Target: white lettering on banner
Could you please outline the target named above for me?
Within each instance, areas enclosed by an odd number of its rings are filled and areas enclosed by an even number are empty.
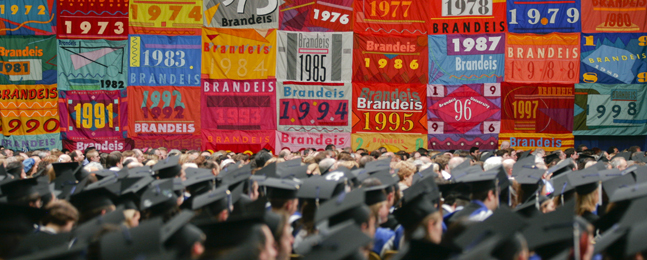
[[[124,143],[122,142],[117,141],[111,142],[105,141],[102,143],[92,143],[80,142],[76,142],[76,149],[79,150],[84,150],[89,147],[94,147],[98,149],[98,150],[102,150],[119,151],[124,150]]]
[[[176,123],[150,123],[152,124],[144,123],[135,123],[135,132],[138,133],[191,133],[195,132],[195,125],[192,123],[188,124]]]
[[[229,82],[220,82],[213,82],[213,84],[204,80],[203,87],[204,92],[211,92],[218,93],[223,92],[246,93],[252,92],[257,93],[274,92],[275,84],[271,81],[266,83],[264,82],[253,82],[253,87],[250,82],[244,82],[234,81],[230,84]],[[242,88],[240,87],[242,83]]]

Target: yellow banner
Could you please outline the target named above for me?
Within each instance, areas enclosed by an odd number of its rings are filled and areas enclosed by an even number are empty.
[[[355,149],[364,148],[370,152],[384,146],[389,152],[397,152],[403,150],[408,152],[412,152],[420,148],[427,148],[428,142],[428,136],[425,134],[399,134],[391,133],[387,134],[373,133],[364,133],[360,134],[351,134],[352,148]]]
[[[550,134],[528,133],[501,133],[499,136],[499,147],[504,140],[510,142],[510,147],[519,150],[524,150],[541,148],[548,152],[558,150],[564,150],[570,148],[574,148],[574,136],[571,134]]]
[[[203,2],[201,0],[183,1],[164,1],[136,0],[131,2],[129,13],[129,34],[146,34],[175,35],[196,36],[200,35],[201,29],[203,23],[202,6]]]
[[[59,132],[58,97],[57,84],[50,85],[0,85],[0,111],[2,131],[2,135],[39,135]]]
[[[271,79],[275,78],[276,57],[276,29],[227,29],[203,28],[202,33],[203,52],[202,57],[202,78],[218,79],[246,80],[251,79]]]

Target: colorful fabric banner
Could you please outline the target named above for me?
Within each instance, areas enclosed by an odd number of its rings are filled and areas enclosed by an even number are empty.
[[[134,0],[130,2],[129,21],[129,34],[146,34],[196,36],[200,35],[203,22],[202,0],[188,1],[173,1],[175,0],[163,1]]]
[[[396,1],[390,0],[386,1],[368,0],[355,0],[354,5],[355,18],[354,23],[354,28],[355,32],[395,35],[426,35],[428,32],[429,7],[435,1],[427,0],[405,1]]]
[[[544,134],[553,133],[572,133],[573,128],[574,84],[517,84],[504,82],[502,84],[502,99],[501,133],[540,133]]]
[[[500,146],[502,142],[507,141],[510,143],[510,147],[519,150],[534,150],[538,148],[542,148],[547,152],[551,152],[557,150],[563,150],[570,148],[574,148],[574,137],[571,133],[565,134],[550,134],[528,133],[501,133],[499,136],[499,141],[498,146]]]
[[[352,87],[351,83],[317,83],[305,84],[294,82],[278,82],[278,91],[277,109],[276,113],[279,115],[278,122],[278,130],[283,131],[308,132],[317,132],[332,133],[351,132],[351,119],[349,115],[349,110],[352,106]]]
[[[351,145],[352,149],[356,150],[360,148],[364,148],[368,151],[372,151],[384,146],[389,152],[396,152],[401,151],[413,152],[420,148],[424,148],[427,149],[427,135],[415,134],[376,133],[353,133],[351,136],[352,143]]]
[[[501,88],[500,84],[495,83],[491,84],[440,85],[427,85],[427,101],[428,107],[427,112],[428,128],[430,134],[467,134],[474,135],[499,133],[500,129],[501,111]]]
[[[238,130],[228,131],[223,131],[219,130],[215,131],[204,129],[202,131],[202,150],[214,150],[212,151],[225,150],[238,153],[243,152],[249,152],[256,153],[264,148],[275,152],[275,143],[276,131],[242,131]]]
[[[443,151],[454,150],[467,150],[472,147],[478,147],[482,150],[493,150],[498,149],[498,134],[467,135],[457,134],[428,134],[428,149]]]
[[[195,57],[200,57],[201,41],[201,37],[197,36],[169,36],[147,35],[131,35],[129,41],[130,46],[129,57],[129,85],[154,86],[163,86],[167,85],[178,86],[200,86],[201,60]]]
[[[142,149],[147,148],[152,148],[156,149],[160,147],[164,147],[172,149],[178,149],[197,150],[201,150],[202,140],[200,136],[165,136],[164,138],[154,137],[141,137],[133,138],[134,148]]]
[[[50,133],[52,134],[30,135],[8,135],[0,136],[0,143],[5,149],[9,149],[17,151],[31,151],[41,149],[51,150],[52,149],[62,149],[62,145],[61,140],[60,133]]]
[[[309,82],[350,82],[352,73],[352,62],[353,32],[336,33],[294,32],[278,31],[278,37],[277,80],[283,80]]]
[[[235,130],[276,130],[276,80],[265,79],[267,80],[247,80],[243,81],[225,80],[203,80],[201,103],[202,126],[204,129]]]
[[[2,1],[2,12],[0,12],[0,36],[11,35],[51,35],[57,33],[56,28],[56,0],[31,0],[29,1]]]
[[[280,10],[281,21],[280,30],[295,31],[318,32],[333,32],[352,31],[353,25],[353,0],[295,0],[293,1],[286,1],[281,5]]]
[[[353,82],[375,82],[398,83],[416,83],[427,84],[428,80],[428,59],[427,36],[407,37],[398,37],[394,36],[382,37],[355,33],[354,37],[353,60]]]
[[[56,50],[57,48],[55,36],[12,36],[10,37],[0,37],[0,84],[56,84],[57,81],[56,76]]]
[[[95,39],[126,40],[128,37],[128,22],[129,0],[95,1],[79,1],[59,0],[57,37],[60,39]]]
[[[580,54],[579,37],[580,33],[553,33],[544,35],[532,34],[518,34],[508,33],[506,43],[507,56],[505,62],[505,82],[534,83],[578,83]]]
[[[111,138],[108,140],[98,141],[91,139],[78,139],[74,140],[64,139],[62,141],[63,148],[70,150],[79,150],[83,151],[89,147],[94,147],[102,152],[109,153],[113,151],[120,151],[130,150],[134,149],[134,142],[132,139],[116,138]],[[160,147],[159,145],[154,148]]]
[[[108,90],[125,89],[127,84],[128,68],[127,58],[128,52],[128,44],[126,40],[121,41],[103,40],[58,40],[58,83],[60,90]]]
[[[236,1],[224,0],[203,0],[205,17],[204,22],[204,27],[231,28],[252,28],[256,29],[273,28],[277,28],[278,24],[279,0],[240,0]]]
[[[126,139],[124,128],[127,124],[126,115],[127,109],[121,101],[122,95],[125,97],[127,91],[61,91],[59,97],[60,127],[63,139],[99,142],[105,140],[112,140],[120,137]]]
[[[0,85],[0,91],[1,95],[0,104],[0,113],[2,125],[2,134],[7,135],[42,135],[52,133],[59,133],[58,93],[56,85]]]
[[[563,32],[581,32],[581,23],[580,0],[557,1],[529,0],[527,1],[507,1],[508,19],[508,31],[516,33],[540,33]]]
[[[629,33],[632,32],[647,32],[647,18],[645,14],[647,10],[647,1],[643,0],[635,0],[631,1],[621,0],[586,0],[581,2],[582,24],[582,32],[586,33],[607,32]]]
[[[430,29],[429,34],[460,34],[483,33],[502,33],[507,31],[506,18],[506,0],[479,0],[477,1],[451,0],[432,1],[431,6],[431,15],[426,19],[430,19]]]
[[[197,87],[179,87],[169,86],[159,87],[133,86],[127,90],[129,100],[128,115],[129,137],[148,136],[171,135],[180,135],[184,136],[199,135],[201,127],[200,112],[200,89]]]
[[[272,79],[275,77],[276,65],[276,30],[272,29],[263,30],[249,29],[226,29],[204,28],[202,31],[202,42],[203,46],[202,61],[202,78],[215,79],[231,79],[236,80],[259,79]]]
[[[426,86],[421,84],[397,84],[375,83],[353,83],[353,110],[352,126],[353,133],[387,132],[396,133],[412,133],[427,134],[427,122],[426,111],[427,107],[426,90]]]
[[[575,84],[575,102],[574,135],[613,135],[617,136],[628,135],[647,135],[647,85],[630,84],[617,84],[613,85],[599,84]]]
[[[280,151],[286,147],[292,151],[298,151],[302,149],[314,148],[317,149],[324,149],[328,144],[332,144],[336,147],[350,147],[351,143],[350,141],[351,135],[350,133],[319,133],[297,132],[284,132],[276,131],[276,151]]]
[[[647,33],[640,34],[638,33],[602,33],[598,34],[582,34],[581,67],[580,83],[627,84],[643,83],[647,82]]]
[[[452,35],[430,35],[429,38],[429,82],[439,84],[458,84],[481,83],[494,83],[503,81],[504,71],[505,34],[478,34],[466,35],[454,34]]]

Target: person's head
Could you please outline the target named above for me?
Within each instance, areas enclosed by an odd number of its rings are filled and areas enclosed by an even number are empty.
[[[502,165],[504,168],[504,169],[508,175],[509,176],[513,175],[512,174],[513,167],[515,163],[515,160],[511,159],[506,159],[502,161]]]
[[[598,190],[600,189],[595,189],[595,190],[589,193],[585,194],[580,194],[576,192],[575,194],[576,202],[576,214],[581,216],[583,214],[588,211],[589,212],[594,212],[599,201],[599,194]]]
[[[498,208],[499,202],[497,189],[494,181],[489,181],[485,182],[482,182],[477,185],[473,183],[472,187],[471,200],[477,200],[482,202],[489,209],[493,211]]]
[[[447,172],[451,173],[452,170],[459,165],[465,161],[465,158],[459,157],[452,157],[448,162],[446,169]]]
[[[165,159],[167,159],[166,158],[168,154],[168,149],[164,147],[159,147],[155,152],[155,154],[159,156],[160,160]]]
[[[122,158],[121,153],[117,152],[113,152],[109,154],[106,160],[106,167],[109,168],[116,167],[120,169],[122,168]]]
[[[323,175],[333,170],[333,167],[336,161],[335,159],[331,158],[327,158],[322,160],[319,162],[319,169],[321,174]]]
[[[588,148],[585,144],[581,144],[577,147],[577,151],[584,151],[588,150]]]
[[[78,150],[74,150],[71,157],[72,157],[73,161],[78,162],[82,162],[85,158],[85,157],[82,151]]]
[[[481,153],[478,147],[471,147],[469,152],[472,157],[476,159],[478,159],[478,157]]]
[[[375,160],[374,156],[366,155],[360,158],[358,164],[359,164],[359,168],[364,168],[367,163]]]
[[[615,157],[617,158],[613,158],[610,163],[611,163],[612,167],[622,171],[626,169],[628,164],[625,158],[621,157]]]
[[[274,245],[277,250],[277,260],[289,260],[292,250],[292,245],[294,241],[294,238],[291,232],[291,226],[289,221],[290,215],[284,212],[281,213],[278,213],[281,219],[280,223],[277,228],[275,232],[273,233],[274,237],[275,245]]]
[[[579,155],[576,150],[572,148],[569,148],[564,151],[566,158],[573,158],[571,159],[575,160],[579,158]]]
[[[387,149],[385,147],[381,147],[378,149],[381,154],[383,154],[387,152]]]
[[[284,149],[283,148],[279,154],[279,158],[282,158],[286,160],[290,160],[291,158],[291,153],[289,149],[285,148]]]
[[[541,212],[545,214],[546,213],[552,212],[556,210],[556,206],[554,201],[552,199],[548,199],[541,203],[540,208]]]
[[[610,154],[617,154],[619,151],[619,149],[617,148],[618,147],[612,146],[608,148],[607,153]]]
[[[503,160],[502,157],[489,157],[483,164],[483,170],[486,171],[493,169],[501,165]]]
[[[7,173],[13,175],[14,179],[23,179],[27,177],[22,162],[18,161],[14,161],[8,163],[5,168]]]
[[[327,144],[329,145],[326,145],[325,150],[328,151],[332,151],[336,150],[336,149],[335,145],[331,144]]]
[[[507,141],[503,141],[500,146],[499,150],[502,150],[510,148],[510,143]]]
[[[133,149],[134,157],[138,159],[137,160],[141,163],[144,163],[145,157],[144,158],[144,153],[139,149]]]
[[[632,154],[636,152],[640,152],[641,150],[640,146],[632,146],[628,148],[627,151],[632,153]]]
[[[95,150],[92,150],[86,154],[88,161],[93,162],[95,162],[100,163],[100,159],[99,152]]]
[[[407,186],[411,186],[412,184],[413,175],[416,171],[416,166],[413,164],[409,162],[405,161],[401,161],[397,163],[396,163],[395,167],[393,168],[398,169],[398,173],[397,173],[400,179],[400,182],[406,185]]]
[[[70,232],[79,218],[79,214],[76,208],[68,202],[64,200],[51,201],[44,209],[48,212],[42,220],[42,224],[47,227],[54,230],[58,233]]]

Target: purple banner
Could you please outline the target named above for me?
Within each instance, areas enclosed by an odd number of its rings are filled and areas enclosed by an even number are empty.
[[[504,53],[505,47],[505,34],[476,34],[470,35],[456,34],[447,35],[447,56],[462,55],[475,55],[498,54]]]
[[[127,122],[125,106],[122,102],[122,93],[124,98],[126,93],[118,90],[111,91],[98,90],[94,91],[60,91],[59,106],[60,122],[61,120],[60,128],[63,139],[86,142],[90,140],[97,143],[101,143],[105,140],[113,140],[116,138],[126,138],[124,128]]]

